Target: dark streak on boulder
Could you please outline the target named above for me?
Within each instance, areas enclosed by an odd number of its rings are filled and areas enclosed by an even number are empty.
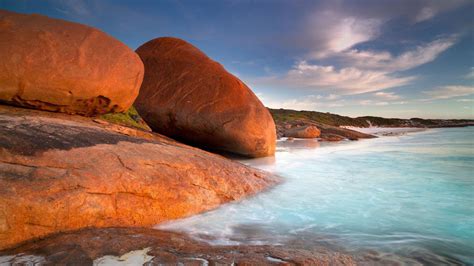
[[[148,140],[131,137],[124,135],[94,128],[90,128],[82,126],[75,126],[71,125],[66,127],[58,124],[46,121],[36,124],[27,123],[21,124],[16,124],[12,127],[12,121],[2,117],[0,120],[0,147],[5,149],[12,153],[29,156],[36,155],[45,151],[53,149],[62,150],[70,150],[74,148],[88,147],[100,144],[116,144],[121,141],[136,143],[152,142]]]

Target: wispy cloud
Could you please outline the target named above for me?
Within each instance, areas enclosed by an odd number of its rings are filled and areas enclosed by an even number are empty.
[[[283,108],[299,110],[314,110],[324,108],[331,108],[340,107],[344,106],[346,101],[338,96],[336,98],[332,95],[323,96],[321,95],[310,95],[302,97],[282,100],[278,100],[270,99],[266,97],[262,93],[258,93],[257,95],[264,105],[271,108]]]
[[[401,98],[400,96],[395,94],[396,93],[390,92],[377,92],[373,94],[375,97],[387,100],[396,100]]]
[[[445,86],[439,87],[436,89],[428,91],[424,91],[423,93],[429,96],[430,96],[430,98],[425,100],[431,100],[446,99],[464,96],[470,95],[474,94],[474,86],[473,86],[448,85],[450,86]]]
[[[374,41],[381,36],[384,24],[397,18],[408,18],[409,23],[419,23],[431,19],[438,14],[458,7],[467,1],[463,0],[443,1],[413,0],[402,0],[391,4],[389,8],[380,4],[366,5],[362,7],[355,5],[349,9],[344,1],[331,2],[326,6],[319,8],[306,19],[306,41],[309,52],[299,59],[295,63],[286,73],[276,74],[259,79],[257,82],[273,86],[279,86],[295,89],[305,89],[311,91],[321,91],[338,95],[351,95],[372,92],[379,101],[370,100],[372,105],[376,102],[380,105],[400,99],[399,95],[379,91],[408,85],[415,81],[418,77],[414,75],[408,75],[403,72],[434,61],[440,55],[458,42],[459,36],[455,35],[436,38],[428,42],[418,44],[396,53],[386,50],[353,48],[362,43]]]
[[[415,24],[431,19],[438,14],[454,9],[466,3],[466,0],[437,1],[423,0],[402,0],[385,3],[379,1],[375,1],[362,5],[352,5],[346,1],[331,1],[317,9],[306,18],[304,36],[304,41],[309,51],[309,59],[319,59],[327,57],[349,49],[358,44],[374,40],[381,35],[383,26],[388,22],[400,18]]]
[[[474,79],[474,67],[471,67],[469,72],[464,76],[464,78],[469,79]]]
[[[326,90],[339,95],[357,94],[378,91],[407,85],[414,81],[417,77],[408,75],[401,76],[399,72],[411,69],[433,61],[442,53],[454,45],[457,41],[457,37],[445,37],[418,46],[403,52],[398,55],[393,55],[387,51],[368,51],[354,49],[340,52],[331,56],[334,59],[341,61],[345,67],[339,68],[332,65],[323,65],[315,63],[311,63],[305,60],[299,61],[284,75],[268,77],[260,80],[260,82],[267,83],[274,85],[284,85],[295,88],[302,88],[312,90]],[[384,94],[378,94],[382,96],[395,98],[395,95]]]
[[[406,85],[416,78],[415,76],[397,77],[387,72],[379,71],[363,70],[352,67],[337,69],[333,66],[324,66],[315,64],[311,64],[305,61],[301,61],[296,64],[288,73],[281,77],[269,77],[261,80],[258,82],[268,83],[274,85],[286,85],[295,88],[304,88],[312,90],[324,90],[342,95],[357,94],[376,91]]]
[[[400,101],[382,100],[374,98],[372,99],[366,99],[360,100],[343,97],[340,96],[334,97],[330,95],[325,96],[319,95],[312,95],[301,97],[293,98],[282,100],[278,100],[270,99],[266,97],[262,94],[258,93],[259,98],[267,107],[274,108],[282,108],[300,110],[318,110],[332,108],[346,107],[373,106],[378,106],[401,105],[408,104],[408,101]]]
[[[331,55],[345,50],[359,43],[368,41],[373,39],[379,35],[382,22],[380,19],[372,18],[360,18],[353,16],[338,13],[338,12],[328,10],[323,12],[319,12],[313,16],[310,17],[308,24],[309,24],[307,33],[310,37],[313,44],[311,48],[310,56],[317,59],[327,57]]]
[[[402,105],[410,103],[406,101],[385,101],[373,100],[367,99],[369,100],[363,100],[356,102],[357,104],[367,106],[379,106],[396,105]]]
[[[452,37],[438,39],[428,43],[420,45],[412,49],[395,56],[386,51],[374,52],[376,51],[367,51],[351,50],[341,54],[339,56],[341,60],[355,67],[362,69],[373,69],[391,72],[400,71],[411,69],[433,61],[443,52],[455,44],[458,38]]]
[[[423,6],[417,12],[415,18],[414,18],[416,23],[431,19],[432,18],[439,13],[458,7],[466,2],[465,0],[453,0],[451,1],[421,1]]]
[[[68,15],[83,16],[92,14],[87,4],[84,0],[54,0],[53,3],[57,6],[56,9],[57,10]]]

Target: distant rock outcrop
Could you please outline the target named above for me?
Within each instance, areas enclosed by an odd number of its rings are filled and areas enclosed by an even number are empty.
[[[315,126],[306,126],[298,127],[287,129],[284,133],[286,137],[299,138],[316,138],[320,136],[321,134],[320,130]]]
[[[143,65],[139,57],[124,44],[112,37],[92,27],[39,15],[28,15],[0,10],[0,101],[20,106],[51,111],[88,115],[93,115],[126,111],[132,104],[137,96],[143,77]]]
[[[180,39],[166,37],[152,40],[142,45],[136,51],[144,62],[145,68],[145,76],[135,105],[139,113],[151,128],[155,131],[190,144],[209,149],[226,151],[252,157],[260,157],[274,154],[276,137],[274,122],[269,112],[250,89],[240,80],[225,70],[223,66],[209,58],[201,51],[192,45]]]
[[[268,187],[278,181],[265,173],[210,153],[178,143],[161,135],[105,123],[96,123],[90,118],[4,106],[0,106],[0,250],[22,241],[54,233],[87,227],[134,226],[151,226],[163,221],[184,217],[214,208],[223,203],[251,195]]]
[[[340,127],[336,127],[324,125],[319,125],[319,127],[321,131],[321,138],[324,140],[333,141],[337,141],[338,137],[337,136],[342,139],[355,140],[372,138],[376,138],[376,136],[349,129],[344,128]]]
[[[376,136],[340,127],[331,126],[326,124],[318,123],[308,119],[291,119],[286,121],[277,121],[276,128],[277,136],[280,138],[285,136],[288,137],[292,137],[303,138],[305,129],[315,127],[321,133],[318,137],[322,140],[327,141],[338,141],[346,139],[351,140],[355,140],[367,138],[376,138]],[[300,137],[296,136],[296,132],[302,132]]]

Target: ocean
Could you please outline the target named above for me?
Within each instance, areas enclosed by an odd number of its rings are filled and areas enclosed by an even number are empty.
[[[352,254],[362,260],[368,256],[375,257],[382,262],[393,262],[431,264],[474,264],[474,127],[431,129],[422,132],[410,133],[405,135],[380,137],[376,139],[327,143],[300,139],[279,141],[275,157],[247,160],[242,163],[271,172],[282,177],[284,181],[279,185],[265,192],[239,202],[224,205],[218,209],[185,219],[159,225],[160,229],[184,232],[195,238],[217,245],[238,244],[264,244],[287,245],[296,241],[305,245],[322,245]]]

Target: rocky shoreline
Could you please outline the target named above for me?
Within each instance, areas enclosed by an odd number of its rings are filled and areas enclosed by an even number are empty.
[[[113,125],[94,123],[94,119],[4,106],[0,106],[0,211],[0,249],[11,246],[19,242],[53,233],[93,226],[97,227],[120,226],[152,226],[163,221],[184,217],[214,208],[225,202],[237,200],[268,188],[277,183],[279,179],[263,172],[205,151],[182,144],[161,135]]]
[[[371,117],[362,117],[354,118],[328,113],[324,113],[313,111],[299,111],[284,109],[269,109],[275,121],[278,138],[287,137],[295,137],[294,132],[300,131],[310,127],[314,127],[320,130],[319,134],[306,137],[313,138],[317,138],[321,141],[357,140],[361,139],[376,138],[377,136],[396,135],[400,133],[394,132],[385,132],[385,134],[375,134],[378,131],[370,130],[375,128],[388,129],[380,131],[386,131],[393,128],[393,131],[406,131],[414,129],[417,131],[432,128],[438,128],[461,127],[474,126],[474,120],[462,120],[422,119],[418,118],[406,119],[391,118]],[[300,139],[306,136],[300,135]]]
[[[194,240],[183,234],[146,228],[113,228],[95,229],[91,228],[82,230],[53,235],[37,241],[28,242],[14,248],[0,252],[0,263],[38,262],[44,265],[90,265],[108,260],[109,262],[122,263],[132,262],[136,265],[176,265],[180,263],[187,265],[356,265],[354,258],[350,255],[334,251],[322,246],[303,246],[296,244],[291,244],[287,246],[261,245],[215,246]],[[133,252],[139,252],[138,261],[130,257]]]
[[[387,118],[371,116],[356,117],[356,118],[329,113],[326,113],[314,111],[299,111],[287,109],[273,109],[269,108],[270,113],[271,112],[277,126],[283,126],[294,121],[300,121],[317,125],[322,125],[328,127],[333,127],[342,128],[347,127],[354,128],[368,128],[372,127],[391,128],[433,128],[456,127],[474,126],[474,120],[466,119],[432,119],[412,118],[408,119],[392,118]]]
[[[0,10],[0,40],[0,52],[3,62],[0,66],[0,248],[0,263],[89,264],[105,256],[145,257],[151,263],[221,264],[355,265],[352,256],[315,245],[264,246],[209,246],[179,234],[160,231],[149,228],[159,223],[189,216],[216,208],[222,204],[251,196],[277,185],[281,179],[268,173],[249,167],[210,151],[254,158],[274,155],[277,137],[311,138],[326,141],[355,140],[376,136],[344,128],[340,124],[299,116],[283,119],[278,113],[266,108],[248,86],[190,43],[176,38],[162,37],[148,41],[135,51],[103,32],[88,26],[38,15],[28,15]],[[356,125],[367,123],[359,119]]]

